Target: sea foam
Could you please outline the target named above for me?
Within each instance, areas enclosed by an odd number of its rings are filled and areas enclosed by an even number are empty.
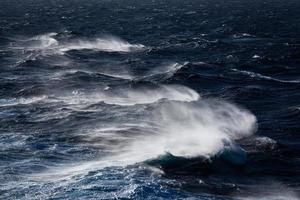
[[[131,44],[117,37],[111,36],[105,36],[107,37],[93,39],[91,40],[79,40],[69,43],[65,44],[61,46],[60,51],[65,52],[71,50],[78,50],[87,49],[100,51],[109,52],[129,52],[134,51],[141,50],[146,47],[145,46],[141,44]]]
[[[142,50],[146,48],[143,44],[132,44],[118,37],[114,36],[105,36],[94,38],[85,39],[79,38],[71,40],[63,41],[64,40],[59,40],[55,37],[59,34],[54,32],[52,33],[47,33],[33,37],[23,40],[19,40],[15,42],[12,46],[13,50],[14,49],[25,51],[36,51],[40,54],[47,54],[45,55],[54,54],[63,54],[68,51],[73,50],[90,50],[108,52],[122,52],[126,53],[134,51],[138,51]]]
[[[205,157],[209,158],[218,155],[224,151],[228,152],[237,150],[237,144],[233,141],[252,135],[256,129],[256,117],[248,111],[231,103],[209,99],[201,99],[193,93],[194,97],[188,96],[172,99],[155,104],[152,110],[144,110],[145,116],[141,119],[136,119],[123,124],[115,124],[112,122],[109,127],[99,129],[99,131],[93,131],[89,133],[82,133],[81,136],[86,138],[86,140],[100,136],[102,146],[106,139],[111,139],[112,135],[118,142],[118,136],[123,137],[120,144],[116,143],[115,146],[108,145],[110,149],[114,149],[114,153],[105,157],[82,163],[78,163],[71,165],[64,165],[63,169],[58,167],[38,175],[40,177],[53,179],[58,179],[86,173],[91,171],[111,166],[124,166],[143,162],[150,159],[154,159],[162,155],[169,154],[180,157],[190,158]],[[126,140],[127,134],[120,135],[124,131],[129,132],[132,128],[136,128],[136,133]],[[143,97],[142,100],[137,100],[133,103],[141,102],[145,103]],[[154,93],[154,91],[149,90],[148,97]],[[185,91],[188,89],[182,86],[181,90]],[[131,97],[136,99],[136,94]],[[141,126],[141,120],[145,125]],[[191,93],[193,89],[187,90]],[[174,89],[167,88],[174,92]],[[167,93],[163,90],[162,94]],[[124,104],[122,99],[121,104]],[[143,107],[138,108],[143,110]]]

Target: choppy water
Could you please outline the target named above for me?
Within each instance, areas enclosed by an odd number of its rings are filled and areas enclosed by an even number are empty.
[[[0,0],[0,199],[229,199],[299,199],[300,181],[300,2],[296,0],[186,0],[147,0],[143,1],[125,0]]]

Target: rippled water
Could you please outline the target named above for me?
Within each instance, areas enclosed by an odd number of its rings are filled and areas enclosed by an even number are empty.
[[[186,1],[166,0],[139,1],[129,0],[27,0],[0,0],[0,199],[229,199],[299,199],[300,187],[300,68],[300,2],[296,0],[227,0],[190,0]]]

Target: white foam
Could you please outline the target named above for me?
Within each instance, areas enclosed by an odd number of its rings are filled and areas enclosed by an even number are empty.
[[[4,99],[0,99],[0,107],[15,106],[15,105],[26,104],[30,104],[35,103],[39,101],[45,100],[48,97],[45,95],[41,96],[40,96],[28,98],[18,98]]]
[[[143,44],[131,44],[126,41],[114,36],[108,36],[96,38],[89,39],[79,39],[67,42],[61,42],[54,38],[58,33],[47,33],[33,37],[26,40],[20,41],[21,43],[13,46],[13,49],[25,50],[34,51],[38,51],[43,54],[64,54],[64,52],[71,50],[81,50],[85,49],[98,51],[111,52],[129,52],[142,50],[146,48]]]
[[[106,37],[94,39],[95,40],[80,40],[66,44],[62,45],[60,49],[63,52],[71,50],[77,50],[88,49],[100,51],[111,52],[128,52],[140,50],[144,48],[145,48],[145,46],[141,44],[131,44],[119,38],[111,36],[106,36]]]
[[[73,95],[67,96],[62,96],[57,99],[62,100],[69,104],[81,106],[85,106],[91,104],[102,102],[108,104],[112,104],[124,106],[129,106],[139,104],[150,104],[156,102],[160,100],[165,99],[176,101],[185,101],[189,102],[198,100],[200,97],[198,93],[193,90],[183,86],[177,85],[166,85],[160,87],[156,89],[130,90],[121,90],[114,93],[109,93],[105,91],[101,92],[88,94],[82,93],[73,93]]]
[[[173,102],[167,103],[158,109],[155,113],[155,117],[154,121],[160,126],[159,134],[156,136],[150,136],[139,140],[130,147],[132,152],[131,156],[136,153],[145,157],[142,159],[149,159],[167,152],[177,156],[190,157],[205,156],[209,157],[214,155],[221,151],[225,146],[224,141],[228,142],[248,136],[252,134],[256,127],[256,117],[250,113],[231,104],[223,102],[212,101],[201,101],[197,103]]]
[[[11,48],[15,50],[21,50],[24,55],[25,53],[25,57],[22,55],[24,58],[20,61],[18,62],[23,62],[30,59],[32,60],[36,59],[37,56],[42,55],[62,54],[63,53],[59,50],[60,46],[59,41],[54,38],[57,34],[57,33],[52,32],[54,33],[48,33],[29,38],[29,39],[22,40],[18,40],[13,44]],[[27,54],[29,51],[29,55],[26,56],[26,52]]]
[[[199,100],[201,101],[184,102],[176,101],[164,102],[160,104],[148,115],[143,120],[147,122],[147,127],[140,126],[140,122],[137,118],[136,124],[132,124],[129,126],[137,126],[142,135],[135,135],[133,140],[122,140],[121,145],[116,144],[116,150],[114,154],[100,159],[82,163],[77,163],[72,165],[55,168],[51,170],[38,175],[43,178],[58,179],[69,177],[110,166],[124,166],[140,162],[154,158],[167,152],[176,156],[191,157],[204,156],[208,157],[216,155],[230,144],[234,140],[249,136],[256,130],[256,117],[249,112],[234,105],[229,103],[210,100]],[[114,133],[124,128],[124,123],[122,127],[115,124],[110,128],[100,129],[92,134],[98,133],[103,137],[118,136]],[[152,132],[148,132],[149,128],[151,128]],[[83,134],[89,137],[91,134]]]
[[[126,73],[118,72],[101,72],[100,74],[107,76],[109,76],[115,78],[129,80],[133,80],[134,78],[133,76],[127,73],[126,75]]]
[[[164,74],[166,79],[171,77],[179,70],[187,64],[187,63],[182,64],[176,63],[171,63],[169,64],[160,66],[160,67],[155,68],[149,72],[147,76],[144,77],[148,77],[155,76],[157,75]]]
[[[249,71],[244,70],[232,69],[233,71],[247,75],[253,78],[258,78],[268,80],[270,80],[283,83],[300,83],[300,80],[284,80],[273,78],[269,76],[267,76],[257,73]]]
[[[48,34],[41,35],[34,38],[32,39],[37,41],[40,42],[36,45],[34,47],[42,49],[58,46],[59,42],[55,39],[52,37],[57,35],[57,33],[46,33]]]

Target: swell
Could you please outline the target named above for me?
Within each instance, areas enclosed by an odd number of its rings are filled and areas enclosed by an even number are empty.
[[[230,103],[208,99],[175,99],[169,98],[167,101],[157,102],[145,107],[137,107],[137,105],[126,107],[132,114],[136,113],[140,118],[132,117],[121,118],[120,113],[118,116],[123,123],[110,123],[108,127],[99,129],[86,133],[81,133],[82,141],[91,141],[91,145],[97,145],[94,141],[101,141],[102,147],[112,149],[114,153],[106,155],[100,159],[96,159],[82,163],[75,163],[71,165],[65,164],[62,168],[58,166],[43,172],[33,175],[33,178],[48,180],[54,178],[55,180],[86,173],[107,167],[118,166],[126,166],[140,163],[149,164],[153,166],[160,166],[162,170],[171,171],[175,169],[172,164],[186,166],[192,163],[196,162],[195,166],[202,168],[206,165],[206,161],[216,158],[218,163],[219,158],[230,164],[241,165],[245,162],[246,156],[244,150],[234,141],[252,135],[256,128],[256,118],[249,112]],[[112,144],[110,141],[117,135],[116,139]],[[130,133],[136,128],[135,134]],[[152,95],[153,90],[147,95]]]

